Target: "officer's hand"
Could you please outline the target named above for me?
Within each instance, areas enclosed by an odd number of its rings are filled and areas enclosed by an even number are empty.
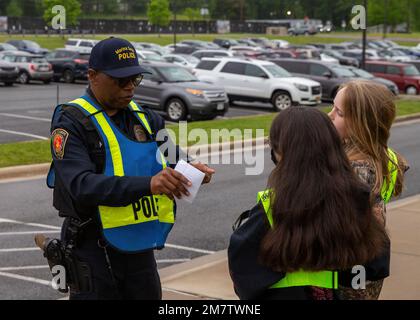
[[[167,167],[156,175],[152,177],[151,182],[151,193],[156,195],[160,194],[164,194],[173,200],[175,195],[179,199],[184,195],[189,196],[189,192],[187,191],[186,186],[191,186],[191,182],[180,173],[169,167]]]
[[[215,170],[209,167],[205,164],[199,163],[201,162],[197,162],[195,163],[189,163],[197,169],[205,173],[205,176],[202,184],[205,184],[210,182],[213,174],[215,173]]]

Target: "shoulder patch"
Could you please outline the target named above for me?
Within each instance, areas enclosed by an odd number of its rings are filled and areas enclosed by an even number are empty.
[[[51,136],[52,146],[53,151],[56,158],[60,160],[64,158],[65,147],[69,134],[66,130],[59,128],[53,131]]]

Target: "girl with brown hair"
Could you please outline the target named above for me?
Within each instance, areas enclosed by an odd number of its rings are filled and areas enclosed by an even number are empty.
[[[258,193],[258,205],[245,214],[250,218],[232,234],[228,251],[230,273],[238,296],[243,299],[332,299],[337,298],[338,283],[347,278],[348,270],[357,265],[363,265],[382,254],[388,240],[384,227],[371,213],[369,189],[355,175],[344,151],[339,135],[327,115],[317,110],[304,107],[294,107],[281,112],[274,120],[270,132],[270,141],[273,159],[276,165],[268,180],[268,190]]]
[[[392,196],[399,196],[403,188],[404,173],[408,168],[405,159],[393,150],[389,148],[388,143],[391,127],[396,115],[396,109],[393,95],[385,86],[369,81],[357,80],[346,83],[342,86],[335,97],[333,108],[329,115],[339,134],[352,167],[359,179],[368,185],[371,191],[371,200],[373,204],[373,214],[384,227],[386,220],[386,204]],[[383,278],[376,281],[371,281],[366,284],[366,290],[355,290],[343,287],[340,291],[344,299],[378,299],[383,283]],[[390,248],[388,248],[387,253],[383,258],[382,268],[389,268]]]

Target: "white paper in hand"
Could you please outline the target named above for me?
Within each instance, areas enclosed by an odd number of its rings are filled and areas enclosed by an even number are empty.
[[[205,176],[205,173],[197,169],[183,160],[180,160],[177,164],[175,168],[175,170],[184,175],[192,184],[190,187],[186,187],[190,194],[190,196],[184,196],[179,200],[184,200],[190,203],[192,203],[198,192],[203,180]]]

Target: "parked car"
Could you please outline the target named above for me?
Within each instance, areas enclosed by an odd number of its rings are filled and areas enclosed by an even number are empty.
[[[320,51],[317,49],[301,48],[298,48],[294,49],[294,51],[297,55],[298,58],[303,59],[315,59],[320,60],[321,58]]]
[[[317,33],[317,28],[313,26],[305,25],[301,25],[303,26],[297,26],[289,28],[287,32],[290,35],[295,35],[293,36],[302,35],[313,35]]]
[[[172,54],[185,54],[190,55],[194,52],[204,48],[199,48],[184,44],[177,45],[173,47]]]
[[[276,45],[270,40],[266,38],[262,37],[258,38],[250,38],[249,40],[253,41],[253,42],[259,46],[259,47],[264,48],[272,49],[276,47]]]
[[[404,53],[409,56],[413,59],[420,59],[420,50],[416,50],[416,49],[411,47],[407,47],[399,46],[400,47],[396,47],[389,49],[392,50],[397,50]]]
[[[420,93],[420,73],[414,65],[410,64],[382,61],[367,61],[366,64],[366,70],[371,73],[378,77],[384,78],[388,80],[393,81],[399,88],[400,92],[404,92],[407,94],[415,95]]]
[[[359,64],[358,60],[354,58],[348,57],[343,56],[342,54],[337,51],[333,50],[325,49],[320,52],[323,53],[324,53],[334,58],[338,59],[339,63],[342,65],[352,66],[357,67],[359,66]]]
[[[321,96],[321,87],[319,83],[314,81],[293,76],[285,70],[268,61],[258,60],[243,60],[232,58],[205,58],[197,66],[195,70],[197,76],[200,80],[224,86],[231,103],[238,101],[255,101],[270,102],[275,110],[283,110],[295,104],[310,105],[316,105],[320,102]]]
[[[167,62],[173,63],[182,66],[192,69],[196,67],[196,66],[200,61],[199,59],[191,55],[181,54],[169,54],[171,55],[167,55],[163,56],[163,59]]]
[[[278,48],[283,49],[288,48],[290,44],[288,41],[284,40],[277,39],[275,40],[271,40],[274,45],[274,48]]]
[[[325,62],[339,64],[339,60],[331,56],[326,54],[327,53],[320,53],[320,60]]]
[[[402,62],[407,62],[411,60],[412,58],[412,56],[408,56],[403,52],[399,50],[383,50],[378,52],[378,55],[383,58],[389,61]]]
[[[199,40],[184,40],[179,43],[184,44],[185,44],[192,47],[196,50],[205,49],[216,49],[221,48],[215,44],[214,43],[213,45],[207,42]],[[215,45],[217,46],[215,48],[214,44]]]
[[[99,42],[98,40],[82,39],[76,39],[72,38],[67,40],[65,45],[65,49],[70,50],[76,51],[82,53],[90,53],[93,47]]]
[[[42,81],[46,84],[49,84],[51,81],[53,76],[53,72],[51,64],[42,56],[38,55],[33,55],[29,53],[25,52],[15,52],[11,53],[9,52],[0,56],[0,59],[7,61],[11,63],[15,66],[19,68],[19,73],[17,81],[22,84],[27,84],[34,80]]]
[[[414,61],[410,61],[409,64],[411,64],[415,66],[420,73],[420,60],[416,60]]]
[[[341,54],[346,57],[349,57],[357,59],[360,66],[362,63],[362,50],[360,49],[354,49],[350,50],[342,51]],[[382,58],[372,53],[372,51],[366,50],[365,57],[366,60],[381,60]]]
[[[152,74],[145,74],[142,82],[139,87],[135,89],[135,100],[154,109],[160,110],[165,112],[169,120],[177,122],[183,120],[190,116],[193,119],[212,119],[218,116],[223,116],[229,108],[228,101],[225,91],[222,87],[199,81],[196,77],[183,67],[168,63],[146,62],[142,66]]]
[[[28,52],[33,54],[44,55],[48,53],[49,51],[48,49],[42,48],[36,42],[28,40],[9,40],[7,43],[14,46],[17,50],[22,51]]]
[[[201,60],[202,58],[221,57],[243,57],[242,53],[232,51],[224,50],[199,50],[195,52],[191,55]]]
[[[316,60],[281,59],[271,61],[282,67],[294,75],[307,78],[319,82],[322,86],[322,98],[329,101],[333,100],[340,86],[345,83],[357,77],[349,70],[337,64],[332,64]]]
[[[214,43],[218,45],[223,48],[228,49],[232,46],[240,45],[238,44],[240,43],[236,40],[230,39],[214,39],[213,42]]]
[[[4,82],[5,86],[13,86],[13,85],[17,78],[19,74],[19,68],[10,63],[9,62],[0,60],[0,82]]]
[[[133,45],[136,49],[140,51],[145,50],[149,51],[154,52],[162,56],[170,53],[170,50],[159,45],[152,43],[142,42],[138,42],[136,43],[132,42]],[[137,46],[138,48],[142,47],[140,48],[142,49],[137,49]]]
[[[266,60],[282,58],[297,58],[298,56],[299,55],[290,50],[282,49],[275,49],[275,50],[263,52],[258,55],[257,58],[260,59]]]
[[[257,43],[250,39],[239,39],[238,41],[237,39],[237,44],[235,45],[240,46],[244,46],[255,47],[259,47],[259,45]]]
[[[144,51],[138,51],[136,50],[137,55],[139,60],[142,61],[157,61],[164,62],[165,60],[162,56],[155,52],[143,50]]]
[[[18,49],[14,46],[10,44],[6,43],[0,43],[0,52],[7,51],[18,51]]]
[[[62,79],[67,83],[73,83],[77,80],[87,80],[87,74],[90,54],[86,53],[80,53],[76,51],[69,50],[63,49],[59,49],[46,55],[47,61],[51,64],[53,69],[54,75],[53,77],[54,81],[59,81]]]
[[[393,82],[389,80],[383,78],[377,77],[370,73],[362,69],[357,68],[353,67],[348,67],[349,70],[353,72],[356,76],[361,78],[379,83],[385,85],[393,94],[397,96],[399,93],[398,86]]]

